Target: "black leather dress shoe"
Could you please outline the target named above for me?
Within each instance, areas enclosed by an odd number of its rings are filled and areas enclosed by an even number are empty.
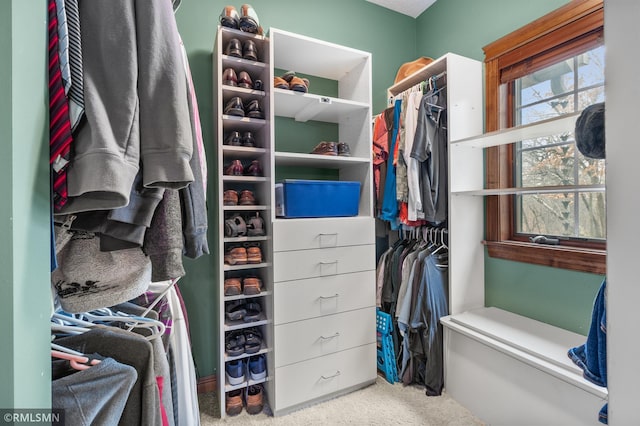
[[[249,101],[247,105],[245,107],[246,115],[251,118],[256,118],[263,119],[264,115],[260,107],[259,103],[257,99],[256,99]]]
[[[242,58],[242,47],[241,43],[238,39],[234,38],[230,40],[229,41],[225,49],[225,53],[226,55],[235,57]]]
[[[232,131],[225,140],[224,143],[225,145],[238,146],[242,146],[243,142],[238,131]]]
[[[242,137],[241,141],[243,146],[248,147],[254,147],[256,146],[256,142],[252,132],[248,131],[246,131],[242,136]]]
[[[253,61],[258,61],[258,50],[254,41],[252,40],[246,40],[243,45],[242,57],[245,59]]]
[[[232,97],[227,103],[224,109],[224,114],[228,115],[244,117],[245,113],[243,106],[242,99],[239,97]]]

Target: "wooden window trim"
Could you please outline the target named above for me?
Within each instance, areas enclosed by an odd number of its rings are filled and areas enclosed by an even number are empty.
[[[564,54],[570,54],[576,47],[576,39],[582,44],[593,43],[594,39],[602,37],[604,21],[604,6],[602,0],[574,0],[569,3],[484,47],[485,59],[485,115],[487,132],[498,130],[501,126],[500,95],[500,85],[504,80],[502,76],[513,72],[513,67],[543,67],[544,60],[528,62],[551,48],[561,47]],[[543,246],[525,241],[519,241],[512,237],[513,196],[491,196],[486,198],[486,244],[491,257],[599,274],[606,274],[606,247],[604,243],[586,244],[579,247],[563,246]],[[486,188],[492,189],[511,187],[513,178],[512,145],[505,145],[486,149]]]

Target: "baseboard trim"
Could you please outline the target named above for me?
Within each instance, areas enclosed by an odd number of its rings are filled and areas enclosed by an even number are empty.
[[[210,376],[204,377],[197,380],[197,390],[198,394],[205,393],[215,392],[217,389],[217,375],[212,375]]]

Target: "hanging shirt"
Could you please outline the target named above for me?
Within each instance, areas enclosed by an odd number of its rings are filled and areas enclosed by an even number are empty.
[[[393,158],[390,158],[387,164],[387,173],[384,191],[385,191],[383,200],[382,211],[380,217],[382,219],[389,222],[393,230],[398,229],[398,206],[396,194],[396,177],[395,166],[393,163]],[[399,99],[395,101],[394,112],[394,116],[392,137],[390,143],[390,148],[389,152],[395,152],[399,129],[401,106],[401,100]]]
[[[411,156],[421,162],[421,178],[420,183],[425,220],[434,223],[440,223],[447,219],[447,142],[446,119],[446,95],[443,88],[439,90],[431,90],[422,97],[418,118],[416,132]]]

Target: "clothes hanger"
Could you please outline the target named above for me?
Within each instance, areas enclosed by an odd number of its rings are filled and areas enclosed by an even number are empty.
[[[157,320],[150,318],[131,315],[121,312],[113,313],[111,310],[103,308],[104,309],[78,314],[84,319],[94,324],[98,323],[121,322],[131,329],[127,330],[130,331],[134,328],[146,328],[152,331],[149,336],[143,336],[148,340],[152,340],[164,334],[166,327],[163,323]],[[114,315],[109,315],[108,313],[112,313]]]
[[[55,349],[51,349],[51,356],[58,359],[62,359],[70,361],[71,367],[77,370],[84,370],[88,369],[93,365],[98,365],[101,361],[97,359],[90,359],[86,356],[73,354]],[[55,346],[62,348],[61,346],[57,345]]]

